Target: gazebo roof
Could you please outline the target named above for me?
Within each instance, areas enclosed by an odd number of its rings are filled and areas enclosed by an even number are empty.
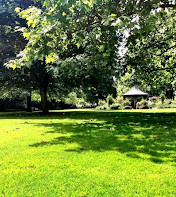
[[[147,96],[148,94],[144,92],[143,92],[136,86],[135,86],[131,88],[127,93],[123,94],[123,96]]]

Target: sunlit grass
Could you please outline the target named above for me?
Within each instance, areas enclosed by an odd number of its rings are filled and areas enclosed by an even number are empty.
[[[90,196],[94,197],[99,196],[141,196],[176,196],[176,123],[176,109],[163,109],[161,110],[136,110],[122,111],[104,112],[93,110],[68,110],[53,112],[46,116],[36,113],[0,113],[0,196],[36,196]]]

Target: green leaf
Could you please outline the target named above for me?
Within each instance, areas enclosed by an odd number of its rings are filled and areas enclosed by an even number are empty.
[[[22,10],[20,9],[22,8],[18,7],[16,9],[15,7],[15,12],[18,13]]]
[[[99,48],[99,52],[103,52],[105,48],[104,44],[103,46],[102,44]]]

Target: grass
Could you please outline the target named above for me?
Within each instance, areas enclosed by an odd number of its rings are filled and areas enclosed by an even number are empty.
[[[107,112],[88,110],[69,110],[53,112],[46,116],[36,113],[0,113],[0,196],[35,197],[61,196],[68,197],[90,196],[95,197],[103,196],[108,197],[123,197],[148,196],[152,197],[161,196],[165,197],[169,196],[174,197],[176,194],[176,109],[167,109],[163,110],[136,110]]]

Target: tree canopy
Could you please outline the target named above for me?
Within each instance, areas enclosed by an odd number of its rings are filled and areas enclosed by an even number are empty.
[[[134,83],[141,83],[142,81],[149,85],[152,89],[158,87],[162,89],[173,89],[175,74],[175,19],[175,10],[176,6],[174,0],[152,0],[148,1],[140,0],[136,1],[118,0],[119,1],[111,0],[53,0],[55,1],[46,0],[38,1],[39,5],[33,5],[24,10],[24,5],[19,4],[15,9],[21,19],[16,20],[15,24],[19,20],[26,21],[25,25],[16,28],[17,32],[21,31],[24,38],[26,40],[24,49],[18,43],[17,45],[21,50],[16,59],[12,59],[6,65],[15,69],[24,66],[36,68],[38,78],[44,77],[39,88],[42,96],[43,93],[42,103],[47,103],[47,89],[49,85],[49,74],[58,79],[60,87],[70,88],[79,87],[90,93],[93,92],[99,98],[103,98],[114,91],[113,86],[114,81],[122,77],[127,73],[133,72]],[[45,73],[39,71],[45,71]]]

